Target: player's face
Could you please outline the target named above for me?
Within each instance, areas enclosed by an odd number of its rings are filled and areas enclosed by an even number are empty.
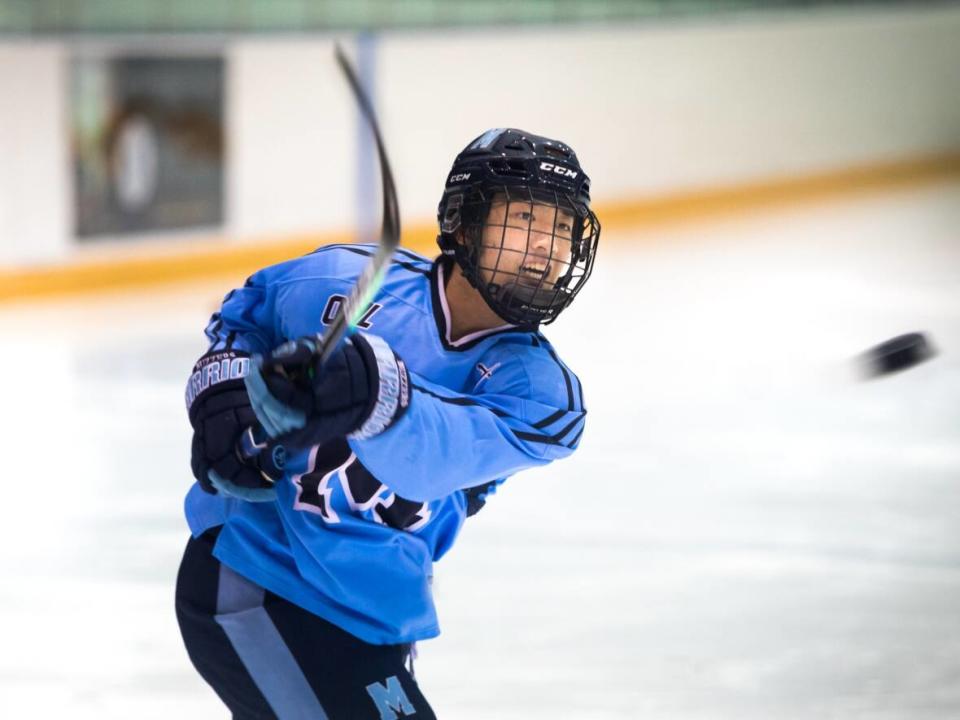
[[[528,287],[552,291],[558,278],[562,277],[569,269],[572,253],[572,239],[575,217],[572,213],[553,204],[529,199],[510,199],[499,193],[493,200],[483,232],[479,264],[484,280],[504,287],[515,282]]]

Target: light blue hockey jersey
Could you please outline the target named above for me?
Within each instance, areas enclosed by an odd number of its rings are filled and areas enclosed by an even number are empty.
[[[196,483],[186,497],[186,517],[195,537],[214,526],[223,525],[214,553],[222,562],[272,592],[373,644],[405,643],[438,635],[439,629],[431,594],[432,564],[451,548],[467,515],[468,499],[477,495],[476,487],[493,488],[515,472],[569,455],[578,446],[586,415],[580,383],[541,334],[505,326],[451,340],[443,282],[446,266],[402,249],[394,258],[374,302],[358,329],[384,338],[409,367],[411,387],[410,409],[383,434],[367,440],[344,440],[290,454],[275,502],[249,503],[204,493]],[[255,273],[243,287],[230,292],[206,329],[213,350],[232,349],[264,354],[286,340],[323,331],[374,251],[369,245],[335,245]]]

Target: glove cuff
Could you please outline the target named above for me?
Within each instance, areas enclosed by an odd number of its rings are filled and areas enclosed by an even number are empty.
[[[372,408],[359,428],[346,437],[352,439],[363,440],[371,438],[385,431],[405,413],[409,404],[409,381],[407,369],[401,358],[395,354],[386,341],[376,335],[356,335],[350,340],[364,356],[369,369],[375,369],[377,375],[376,382],[370,385],[378,390]]]
[[[250,502],[269,502],[275,500],[277,496],[277,491],[275,487],[271,486],[254,488],[237,485],[222,477],[213,470],[210,470],[208,474],[209,482],[216,491],[224,495],[236,498]]]

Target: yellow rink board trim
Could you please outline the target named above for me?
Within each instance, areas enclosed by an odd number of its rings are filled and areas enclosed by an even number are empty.
[[[181,252],[165,249],[163,253],[152,253],[147,249],[141,254],[90,261],[77,261],[49,266],[0,270],[0,303],[29,298],[68,295],[118,289],[136,288],[211,277],[232,276],[235,284],[259,268],[307,253],[322,245],[350,241],[350,236],[340,233],[316,233],[239,244],[220,239],[203,242]],[[960,153],[860,167],[820,174],[750,183],[720,188],[685,192],[650,198],[637,198],[598,204],[595,209],[605,230],[647,226],[699,219],[720,214],[755,210],[768,206],[814,201],[847,194],[915,185],[960,177]],[[407,227],[403,234],[403,246],[432,257],[436,252],[434,223],[422,223]]]

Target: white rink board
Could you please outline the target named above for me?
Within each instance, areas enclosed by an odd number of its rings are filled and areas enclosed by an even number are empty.
[[[608,233],[594,280],[548,335],[583,380],[590,414],[581,449],[571,460],[512,479],[466,527],[455,551],[437,566],[436,593],[444,634],[420,646],[417,676],[440,717],[454,720],[513,719],[804,720],[808,718],[947,720],[960,714],[960,475],[960,289],[960,183],[631,235]],[[179,509],[189,481],[189,430],[182,404],[183,379],[204,345],[202,327],[227,287],[208,287],[2,309],[6,483],[0,537],[0,718],[208,720],[228,715],[193,672],[179,639],[173,612],[173,581],[187,531]],[[876,342],[910,329],[928,331],[941,355],[900,375],[859,383],[850,372],[850,357]]]
[[[404,217],[432,218],[452,157],[486,128],[508,126],[563,139],[575,149],[592,181],[593,200],[663,196],[692,189],[721,187],[957,151],[960,120],[960,44],[960,7],[910,9],[866,8],[766,14],[609,27],[473,32],[384,34],[378,50],[378,91],[385,136],[393,158]]]
[[[433,220],[447,171],[457,151],[487,128],[510,126],[563,139],[575,148],[593,182],[593,201],[631,200],[958,152],[960,117],[960,7],[942,2],[905,8],[866,7],[732,15],[627,24],[381,33],[375,38],[375,100],[395,173],[405,227]],[[332,57],[333,34],[306,34],[279,38],[202,36],[166,40],[100,38],[89,45],[100,52],[128,50],[149,54],[224,54],[227,72],[225,221],[221,232],[207,228],[138,238],[136,243],[99,241],[78,246],[73,237],[72,169],[69,144],[68,60],[86,44],[60,40],[33,44],[0,39],[0,97],[10,108],[0,118],[0,266],[81,259],[165,241],[172,247],[220,234],[227,243],[306,233],[349,232],[357,223],[361,179],[357,143],[359,114]],[[352,52],[356,38],[339,37]]]

